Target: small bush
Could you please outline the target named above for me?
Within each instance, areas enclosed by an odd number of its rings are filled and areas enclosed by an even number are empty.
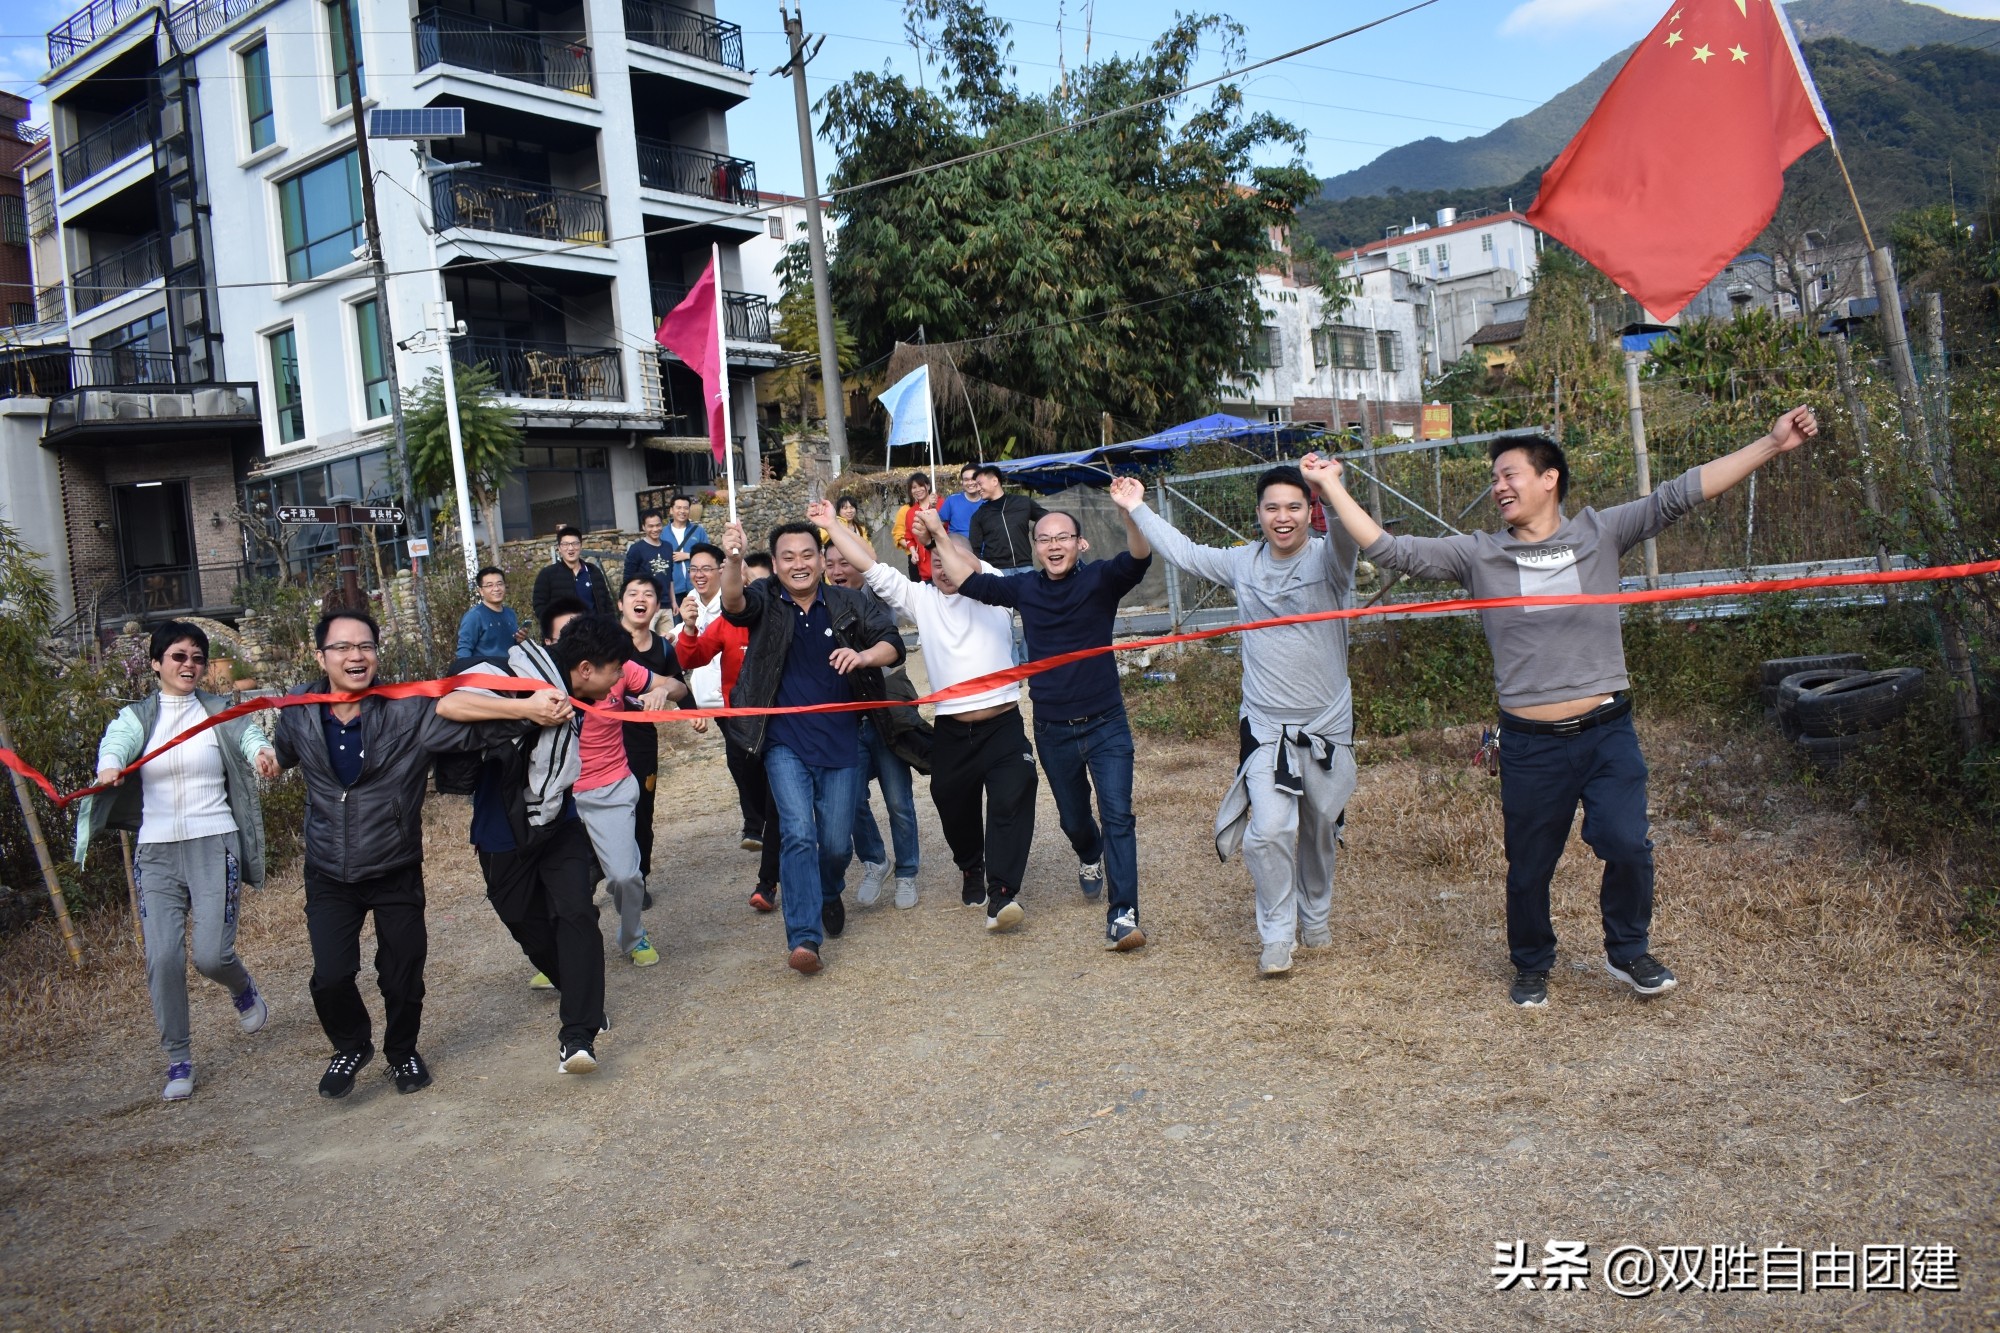
[[[1123,680],[1123,692],[1131,722],[1138,730],[1159,735],[1190,739],[1212,739],[1235,735],[1241,702],[1241,664],[1235,653],[1216,646],[1219,640],[1174,653],[1154,653],[1153,667],[1130,672]],[[1175,680],[1154,682],[1143,679],[1146,669],[1175,675]]]

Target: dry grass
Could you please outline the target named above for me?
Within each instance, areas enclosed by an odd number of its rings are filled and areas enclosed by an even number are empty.
[[[1594,862],[1573,842],[1555,887],[1563,951],[1545,1014],[1511,1011],[1500,922],[1501,843],[1493,782],[1464,768],[1477,730],[1370,748],[1338,873],[1334,942],[1280,983],[1257,982],[1247,877],[1214,861],[1208,835],[1234,744],[1141,741],[1141,866],[1149,949],[1126,958],[1096,948],[1102,910],[1079,900],[1045,789],[1022,932],[995,940],[953,904],[955,880],[925,801],[924,906],[859,914],[811,983],[784,971],[776,926],[742,907],[748,877],[713,749],[685,746],[661,793],[661,853],[671,885],[650,922],[666,964],[609,977],[619,1028],[594,1081],[553,1075],[554,1017],[476,890],[457,803],[434,801],[430,821],[432,963],[425,1046],[440,1082],[417,1098],[396,1098],[373,1068],[348,1103],[311,1096],[324,1045],[309,1011],[295,875],[250,903],[241,950],[274,995],[274,1029],[253,1044],[234,1034],[218,996],[197,990],[197,1099],[164,1109],[139,967],[114,922],[91,928],[101,963],[65,978],[51,936],[17,939],[1,959],[10,1072],[0,1110],[16,1133],[0,1175],[0,1203],[31,1223],[0,1244],[0,1326],[527,1328],[566,1324],[808,1328],[1661,1327],[1741,1319],[1758,1328],[1971,1328],[1994,1323],[1995,963],[1951,935],[1951,895],[1930,868],[1895,862],[1801,798],[1757,740],[1647,725],[1661,869],[1656,947],[1685,979],[1675,996],[1642,1003],[1608,982],[1597,951]],[[1649,1244],[1948,1243],[1963,1251],[1967,1291],[1904,1296],[1671,1294],[1628,1304],[1603,1293],[1493,1293],[1494,1240]]]

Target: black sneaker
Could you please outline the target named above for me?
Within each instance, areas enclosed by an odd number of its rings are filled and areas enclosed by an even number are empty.
[[[374,1050],[372,1046],[355,1053],[338,1053],[333,1056],[317,1087],[320,1096],[330,1099],[338,1099],[347,1095],[353,1088],[357,1073],[373,1058]]]
[[[1018,891],[1007,891],[996,887],[986,898],[986,930],[993,932],[1005,932],[1016,928],[1024,918],[1024,911],[1017,901]]]
[[[837,938],[842,934],[846,920],[846,910],[843,897],[836,896],[822,903],[822,924],[825,935],[829,938]]]
[[[962,904],[968,907],[978,907],[984,905],[987,898],[984,867],[976,867],[962,871]]]
[[[392,1062],[387,1071],[392,1074],[398,1094],[409,1094],[430,1086],[433,1080],[427,1066],[419,1054],[413,1052],[401,1062]]]
[[[1518,969],[1510,991],[1510,999],[1517,1008],[1544,1008],[1548,1001],[1547,979],[1549,973],[1545,970]]]
[[[597,1071],[597,1061],[591,1046],[571,1046],[564,1044],[559,1047],[559,1061],[558,1072],[562,1074],[587,1074]]]
[[[649,888],[642,890],[642,911],[652,909],[654,905],[654,900]]]
[[[1101,857],[1092,863],[1079,863],[1078,872],[1078,881],[1080,890],[1086,899],[1094,899],[1102,892],[1106,865]]]
[[[1607,960],[1607,969],[1614,978],[1627,984],[1640,996],[1654,996],[1675,988],[1677,981],[1673,973],[1648,952],[1622,965]]]

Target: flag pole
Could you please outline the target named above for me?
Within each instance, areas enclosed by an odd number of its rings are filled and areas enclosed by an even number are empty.
[[[711,269],[715,298],[716,335],[723,439],[721,443],[722,457],[727,484],[729,519],[732,524],[738,523],[736,486],[732,440],[724,295],[722,290],[718,242],[712,242]]]
[[[926,392],[926,409],[928,444],[930,487],[933,503],[937,503],[937,461],[936,420],[934,404],[931,393],[931,376],[927,373],[925,382]]]

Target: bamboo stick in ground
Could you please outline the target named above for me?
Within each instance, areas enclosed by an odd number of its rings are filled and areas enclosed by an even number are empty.
[[[80,941],[68,911],[59,880],[34,807],[29,785],[23,776],[10,769],[13,786],[52,904],[61,936],[74,964],[79,967],[83,964]],[[14,749],[6,727],[4,716],[0,716],[0,747]]]
[[[132,924],[135,947],[143,959],[145,953],[142,918],[138,888],[134,871],[133,850],[130,832],[120,830],[122,863],[128,884],[132,914]]]

